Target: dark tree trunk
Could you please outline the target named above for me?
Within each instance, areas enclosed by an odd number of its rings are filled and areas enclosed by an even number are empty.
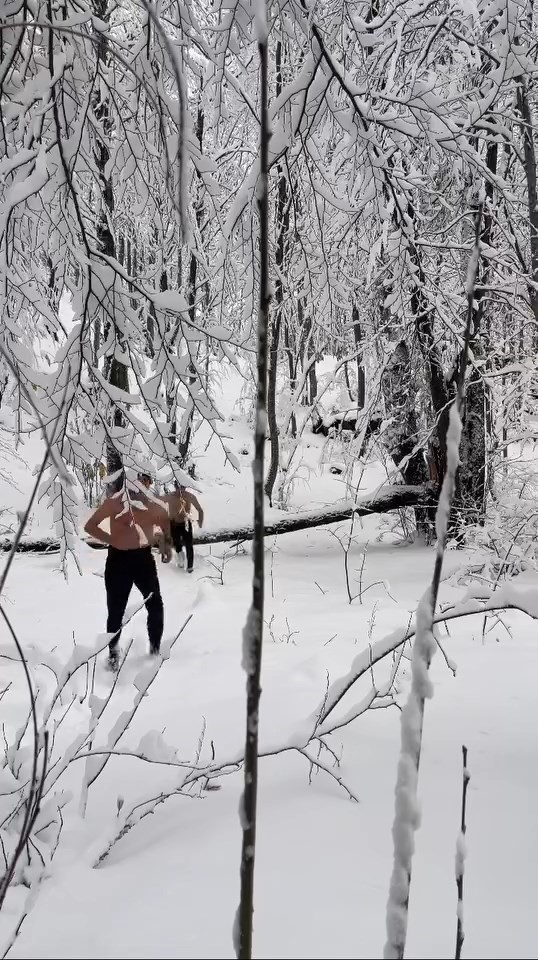
[[[275,305],[272,324],[269,357],[267,416],[270,439],[270,463],[265,485],[265,492],[271,503],[273,491],[279,468],[279,437],[277,417],[277,381],[280,334],[283,321],[284,288],[283,275],[289,229],[288,185],[282,164],[277,164],[278,185],[276,215],[277,241],[275,255],[276,272],[274,301]],[[276,79],[276,97],[278,98],[282,90],[283,83],[282,68],[282,42],[279,38],[276,47],[275,61]]]
[[[307,406],[313,406],[317,400],[318,386],[314,352],[312,342],[312,323],[310,315],[305,316],[304,302],[302,298],[298,298],[297,305],[298,326],[301,332],[300,338],[299,355],[300,361],[303,366],[303,370],[307,368],[306,387],[302,396],[302,402]]]
[[[246,725],[244,763],[244,784],[240,814],[242,837],[240,874],[240,897],[234,934],[234,946],[238,960],[250,960],[252,953],[253,916],[254,908],[254,872],[257,823],[259,703],[261,692],[261,677],[264,616],[264,472],[268,360],[268,340],[270,297],[269,269],[270,265],[268,178],[269,170],[268,47],[267,34],[260,28],[258,46],[260,62],[260,180],[258,192],[258,202],[260,233],[260,280],[257,337],[257,385],[253,472],[254,492],[252,600],[243,634],[243,667],[246,673]]]
[[[365,405],[365,373],[363,359],[363,336],[358,308],[354,304],[352,314],[353,329],[355,344],[357,351],[357,412],[364,409]]]
[[[114,212],[114,198],[112,181],[106,170],[110,155],[107,139],[99,139],[96,144],[94,154],[100,189],[100,200],[96,231],[98,248],[108,257],[115,258],[116,252],[114,238],[112,232],[112,220]],[[105,362],[105,375],[112,386],[128,392],[128,367],[116,357],[116,351],[123,351],[124,345],[118,331],[115,331],[115,342]],[[121,457],[113,436],[109,435],[107,445],[107,470],[109,474],[120,472],[119,476],[108,488],[109,493],[118,490],[123,482],[123,466]],[[112,133],[109,106],[105,94],[101,95],[104,88],[100,88],[101,92],[95,93],[94,112],[102,127],[105,138]],[[108,69],[109,53],[108,39],[104,33],[100,32],[97,46],[98,58],[104,70]],[[94,0],[94,10],[97,17],[108,23],[110,14],[107,0]],[[111,421],[114,428],[121,428],[124,424],[123,414],[118,407],[113,406]],[[109,316],[106,322],[105,340],[113,320]]]
[[[414,400],[416,393],[413,384],[410,353],[406,341],[401,341],[396,348],[384,372],[382,379],[382,386],[387,414],[394,421],[384,435],[384,443],[401,474],[405,483],[411,485],[423,485],[428,481],[429,475],[423,451],[414,449],[418,440],[418,425]],[[420,506],[415,511],[418,532],[429,540],[432,527],[431,509]]]
[[[523,78],[518,84],[517,93],[517,103],[523,126],[524,169],[527,191],[528,217],[529,221],[531,262],[530,277],[531,282],[528,286],[529,299],[534,316],[536,327],[534,332],[533,343],[535,351],[538,344],[538,290],[536,286],[538,282],[538,184],[537,163],[534,136],[533,118],[528,93],[527,79]]]
[[[487,466],[487,412],[489,396],[483,373],[474,366],[468,379],[463,414],[463,426],[460,447],[460,467],[458,473],[454,511],[459,513],[460,522],[475,524],[484,522],[488,487]],[[474,361],[482,360],[488,353],[489,330],[486,326],[488,301],[485,297],[485,288],[491,280],[491,268],[488,260],[482,259],[479,264],[475,299],[476,307],[473,314],[473,329],[469,344]],[[494,186],[488,178],[485,182],[486,201],[480,240],[488,248],[493,242],[494,208]],[[486,165],[493,178],[497,175],[498,143],[489,143],[486,152]]]
[[[289,387],[290,399],[294,397],[297,384],[296,371],[296,361],[294,357],[288,323],[285,324],[285,347],[288,363]],[[294,409],[292,409],[290,419],[290,433],[293,439],[297,437],[297,422]]]
[[[317,400],[318,392],[318,386],[316,366],[316,362],[314,357],[312,357],[311,364],[309,368],[308,379],[308,400],[309,406],[314,406]]]
[[[194,326],[196,322],[196,306],[198,271],[198,260],[194,249],[190,253],[189,268],[188,291],[187,301],[188,305],[188,312],[190,323]],[[179,455],[181,468],[186,468],[188,458],[194,418],[194,405],[191,400],[187,420],[183,427],[179,443]],[[200,97],[198,105],[196,126],[195,130],[200,152],[203,148],[204,124],[205,118],[201,98],[203,89],[200,85]],[[198,232],[202,232],[204,210],[200,186],[197,181],[196,190],[197,194],[195,202],[195,213]],[[189,367],[189,381],[190,387],[197,382],[196,370],[192,362]]]
[[[417,282],[412,291],[410,301],[418,341],[426,367],[430,391],[431,403],[436,424],[436,430],[431,446],[430,454],[433,462],[433,479],[441,486],[446,470],[446,441],[449,418],[449,408],[452,397],[442,366],[442,362],[434,331],[434,312],[428,302],[424,292],[426,280],[419,252],[413,241],[410,245],[410,259],[416,269]],[[410,204],[407,210],[414,223],[414,210]]]

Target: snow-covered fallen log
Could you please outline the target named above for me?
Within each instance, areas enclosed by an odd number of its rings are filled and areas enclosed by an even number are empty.
[[[432,505],[435,501],[433,489],[426,486],[387,485],[378,489],[377,494],[355,501],[344,501],[332,507],[326,507],[320,510],[285,514],[280,518],[265,525],[265,536],[274,536],[338,522],[351,518],[353,513],[359,516],[388,512],[396,509],[426,505]],[[205,544],[229,541],[240,541],[251,540],[253,536],[253,528],[249,526],[242,527],[194,532],[194,543]]]
[[[60,551],[60,541],[52,537],[42,537],[36,538],[26,537],[22,537],[17,546],[17,552],[46,553],[55,553]],[[7,552],[12,549],[13,542],[11,538],[5,537],[0,540],[0,551]]]
[[[298,513],[285,513],[280,518],[265,525],[265,536],[273,536],[330,524],[348,519],[355,513],[358,516],[384,513],[407,507],[426,506],[435,504],[434,487],[426,486],[387,485],[379,488],[375,494],[355,501],[343,501],[332,507],[328,506],[316,511],[306,511]],[[243,526],[194,531],[194,543],[200,545],[224,542],[239,542],[253,540],[253,526]],[[18,551],[23,552],[52,553],[60,550],[60,541],[53,538],[37,538],[25,537],[19,542]],[[0,551],[10,551],[13,542],[8,538],[1,538],[0,543]],[[93,548],[104,548],[104,544],[87,538],[86,542]]]

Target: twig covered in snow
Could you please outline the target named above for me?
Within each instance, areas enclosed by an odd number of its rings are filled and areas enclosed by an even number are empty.
[[[195,784],[199,784],[204,791],[212,781],[237,772],[244,766],[245,755],[240,753],[225,760],[198,766],[199,756],[190,764],[178,760],[176,756],[152,758],[139,750],[110,750],[87,751],[79,756],[85,758],[105,754],[135,757],[144,761],[189,769],[175,788],[146,801],[136,803],[129,811],[122,810],[120,822],[115,822],[113,834],[95,859],[94,867],[101,866],[116,844],[139,822],[167,800],[177,796],[190,795],[187,791]],[[374,688],[353,711],[353,715],[342,721],[338,719],[320,726],[320,712],[308,719],[303,728],[287,740],[259,751],[258,758],[265,758],[296,752],[306,757],[311,765],[330,776],[347,794],[353,801],[358,801],[357,796],[339,775],[318,756],[314,758],[308,748],[315,744],[323,746],[333,758],[335,767],[339,765],[340,759],[326,742],[324,738],[346,723],[350,722],[371,708],[395,704],[391,691],[401,658],[397,657],[389,680],[380,691]]]
[[[55,853],[62,825],[61,807],[71,799],[71,794],[54,789],[73,761],[85,757],[86,764],[81,803],[85,807],[88,790],[110,759],[165,660],[169,657],[171,648],[190,620],[191,614],[171,642],[162,648],[162,654],[147,671],[140,672],[134,682],[137,690],[132,707],[122,713],[112,728],[108,738],[109,751],[91,751],[91,744],[105,710],[111,701],[119,677],[115,676],[110,689],[105,697],[97,697],[86,681],[83,700],[87,699],[90,707],[90,720],[87,731],[79,734],[62,751],[53,763],[54,735],[77,697],[73,696],[67,708],[57,720],[52,716],[56,705],[62,702],[62,694],[78,672],[95,660],[99,652],[107,646],[113,634],[99,638],[96,649],[76,646],[69,661],[61,671],[53,670],[57,681],[48,702],[43,710],[41,722],[37,722],[36,695],[32,699],[32,707],[26,721],[18,731],[11,746],[6,745],[6,764],[10,764],[13,777],[21,783],[11,793],[14,802],[0,826],[13,833],[13,827],[22,816],[22,825],[18,830],[18,839],[8,857],[1,836],[6,870],[0,885],[0,905],[13,878],[16,864],[23,850],[28,848],[28,842],[36,850],[45,871]],[[34,757],[31,772],[27,772],[22,743],[30,718],[34,725]],[[37,896],[41,879],[33,875],[31,886]],[[28,663],[20,648],[20,657],[29,683]],[[50,835],[53,824],[57,826],[56,842],[52,845]],[[47,726],[53,722],[53,736],[49,739]],[[9,620],[0,606],[8,628],[12,630]],[[28,900],[22,922],[33,901]],[[36,774],[40,761],[42,766],[41,774]],[[19,767],[13,766],[20,754]],[[120,665],[120,671],[125,662],[125,656]],[[45,802],[46,795],[51,795],[49,801]],[[192,763],[187,770],[192,772]]]
[[[505,584],[494,591],[480,587],[471,591],[458,603],[445,608],[434,617],[433,625],[474,615],[494,614],[502,610],[516,610],[538,620],[538,599],[534,590],[523,590],[515,588],[512,584]],[[416,625],[409,625],[404,628],[400,628],[370,644],[355,657],[347,673],[333,681],[321,704],[312,717],[320,717],[324,724],[341,702],[350,689],[376,664],[414,638],[416,633]],[[340,720],[334,727],[342,726],[350,720]]]
[[[297,751],[304,756],[310,763],[311,773],[313,768],[316,768],[325,772],[337,782],[347,793],[350,799],[358,803],[359,801],[356,795],[347,785],[342,777],[334,772],[333,769],[322,761],[319,757],[315,758],[308,752],[307,748]],[[311,781],[311,774],[310,775],[310,783]]]
[[[462,748],[463,770],[461,816],[460,830],[457,837],[455,866],[458,901],[457,906],[457,926],[455,960],[460,960],[464,939],[463,904],[464,875],[466,854],[466,813],[467,793],[470,776],[467,764],[467,748],[464,744]]]
[[[39,728],[36,707],[36,695],[24,651],[9,617],[0,602],[0,613],[9,631],[22,666],[28,691],[30,709],[29,713],[32,723],[32,763],[27,793],[23,800],[17,802],[17,810],[24,809],[17,841],[8,861],[5,855],[5,871],[0,881],[0,909],[2,908],[9,887],[13,879],[18,862],[30,839],[34,826],[39,815],[48,763],[48,730]],[[45,445],[45,452],[37,473],[26,509],[20,518],[18,529],[10,552],[0,578],[0,598],[3,594],[15,553],[25,529],[46,466],[52,455],[52,442],[38,413]],[[65,391],[57,415],[50,428],[50,436],[54,437],[65,401]],[[10,358],[3,356],[9,367],[13,370]],[[25,724],[21,738],[26,730]],[[42,751],[41,765],[39,756]]]
[[[162,646],[160,655],[154,658],[154,662],[144,669],[135,677],[134,682],[137,691],[131,708],[123,712],[114,725],[108,736],[108,746],[114,749],[128,728],[138,710],[150,687],[156,678],[164,661],[169,658],[171,649],[181,635],[192,618],[192,613],[186,619],[180,629],[169,643]],[[88,787],[93,784],[108,762],[109,756],[105,756],[95,762],[94,769],[88,769],[86,774]],[[99,704],[98,709],[98,717],[102,716]]]
[[[417,794],[425,700],[433,695],[433,687],[429,675],[429,667],[436,648],[434,633],[434,621],[448,531],[449,517],[456,486],[456,478],[459,462],[459,448],[462,424],[461,419],[465,394],[465,377],[473,328],[474,300],[479,257],[482,212],[480,207],[475,215],[475,241],[468,268],[466,289],[467,297],[467,312],[463,348],[456,397],[451,409],[446,441],[447,449],[447,465],[436,516],[437,542],[434,569],[431,584],[420,602],[416,616],[416,633],[413,653],[411,690],[401,716],[401,748],[395,792],[395,814],[393,827],[394,861],[387,905],[387,939],[384,951],[384,960],[403,960],[406,942],[409,898],[414,848],[414,834],[420,823]]]

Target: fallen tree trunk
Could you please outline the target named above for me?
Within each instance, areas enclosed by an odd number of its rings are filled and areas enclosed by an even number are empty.
[[[360,516],[382,513],[401,508],[432,504],[435,500],[433,490],[425,486],[388,486],[381,488],[374,497],[358,500],[355,504],[351,501],[343,502],[333,507],[327,507],[322,510],[288,514],[265,525],[265,536],[279,535],[339,522],[351,518],[353,513]],[[251,526],[225,530],[207,531],[199,531],[194,534],[194,543],[206,544],[230,541],[247,541],[253,538],[253,530]]]
[[[383,513],[407,507],[430,506],[436,502],[433,487],[426,485],[422,486],[388,485],[379,489],[374,496],[361,499],[355,502],[345,501],[333,507],[327,507],[321,510],[287,514],[265,525],[265,536],[273,536],[340,522],[349,518],[354,514],[360,516]],[[194,543],[200,545],[224,542],[240,542],[253,540],[253,529],[251,525],[242,527],[224,528],[212,531],[200,530],[194,532]],[[18,545],[19,552],[53,553],[60,550],[59,540],[44,538],[33,540],[24,537]],[[12,544],[11,540],[5,538],[0,541],[0,551],[10,551]],[[87,539],[83,542],[96,549],[104,549],[106,545],[94,540]]]

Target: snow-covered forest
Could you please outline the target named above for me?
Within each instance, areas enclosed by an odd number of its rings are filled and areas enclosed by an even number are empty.
[[[47,958],[530,958],[538,956],[535,927],[538,769],[535,621],[538,617],[538,8],[527,0],[0,0],[0,958]]]

